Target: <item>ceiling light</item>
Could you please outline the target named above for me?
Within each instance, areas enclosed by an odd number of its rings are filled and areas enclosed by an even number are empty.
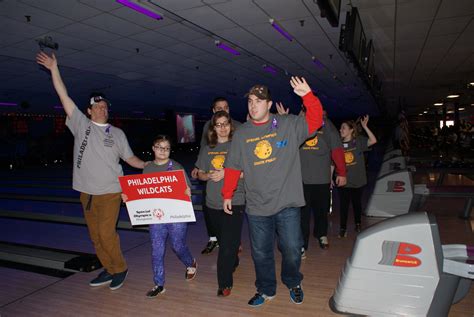
[[[474,82],[470,82],[469,85],[474,86]]]
[[[464,109],[466,108],[462,107],[457,110],[461,111],[466,110]]]
[[[17,103],[2,102],[0,102],[0,106],[17,106]]]
[[[217,41],[216,39],[215,44],[217,47],[222,49],[236,56],[241,55],[241,53],[231,47],[226,45],[218,40]]]
[[[291,41],[293,40],[292,36],[287,32],[278,24],[277,23],[274,19],[270,19],[269,21],[275,30],[276,30],[288,40]]]
[[[448,114],[451,114],[455,112],[452,110],[447,111]]]
[[[143,1],[137,0],[117,0],[115,1],[134,10],[140,13],[148,16],[155,19],[159,20],[163,19],[162,15],[161,15],[156,12],[152,11],[152,9],[144,8],[141,3]]]
[[[453,95],[448,95],[447,98],[457,98],[461,95],[457,94],[451,94]]]
[[[421,114],[420,112],[419,116],[423,116],[422,112]]]
[[[277,72],[277,70],[273,67],[265,64],[263,65],[262,66],[264,71],[274,74],[278,73]]]
[[[444,104],[442,103],[438,102],[440,103],[434,103],[434,106],[441,106]]]
[[[429,112],[427,111],[423,111],[424,114],[425,112],[425,114]]]

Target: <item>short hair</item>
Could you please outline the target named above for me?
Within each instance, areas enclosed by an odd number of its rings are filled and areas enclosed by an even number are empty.
[[[172,146],[172,142],[171,138],[167,135],[163,134],[160,134],[155,137],[152,144],[153,146],[161,142],[167,142],[170,144],[170,148]]]
[[[222,96],[218,97],[217,97],[213,100],[212,105],[212,110],[218,102],[224,101],[228,103],[228,100],[224,97],[220,97]]]

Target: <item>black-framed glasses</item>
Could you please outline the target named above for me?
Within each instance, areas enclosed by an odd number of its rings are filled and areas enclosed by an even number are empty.
[[[230,126],[230,122],[225,122],[227,123],[216,123],[215,126],[217,128],[224,128]]]
[[[170,147],[169,147],[153,146],[154,149],[160,151],[166,152],[170,151]]]

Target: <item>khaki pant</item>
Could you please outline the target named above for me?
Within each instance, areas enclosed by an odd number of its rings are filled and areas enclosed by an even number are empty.
[[[113,274],[122,272],[126,270],[127,266],[120,247],[120,239],[116,230],[116,226],[120,209],[121,199],[120,193],[115,193],[99,195],[92,195],[81,193],[80,198],[84,211],[85,218],[91,239],[95,248],[96,254],[103,266],[109,274]]]

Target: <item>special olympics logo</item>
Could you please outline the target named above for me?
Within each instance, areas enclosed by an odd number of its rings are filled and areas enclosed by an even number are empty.
[[[269,141],[265,140],[263,140],[258,142],[255,148],[254,153],[259,159],[265,159],[269,157],[272,153],[272,147]]]
[[[153,212],[153,216],[159,220],[161,220],[164,216],[164,211],[160,209],[154,209]]]

